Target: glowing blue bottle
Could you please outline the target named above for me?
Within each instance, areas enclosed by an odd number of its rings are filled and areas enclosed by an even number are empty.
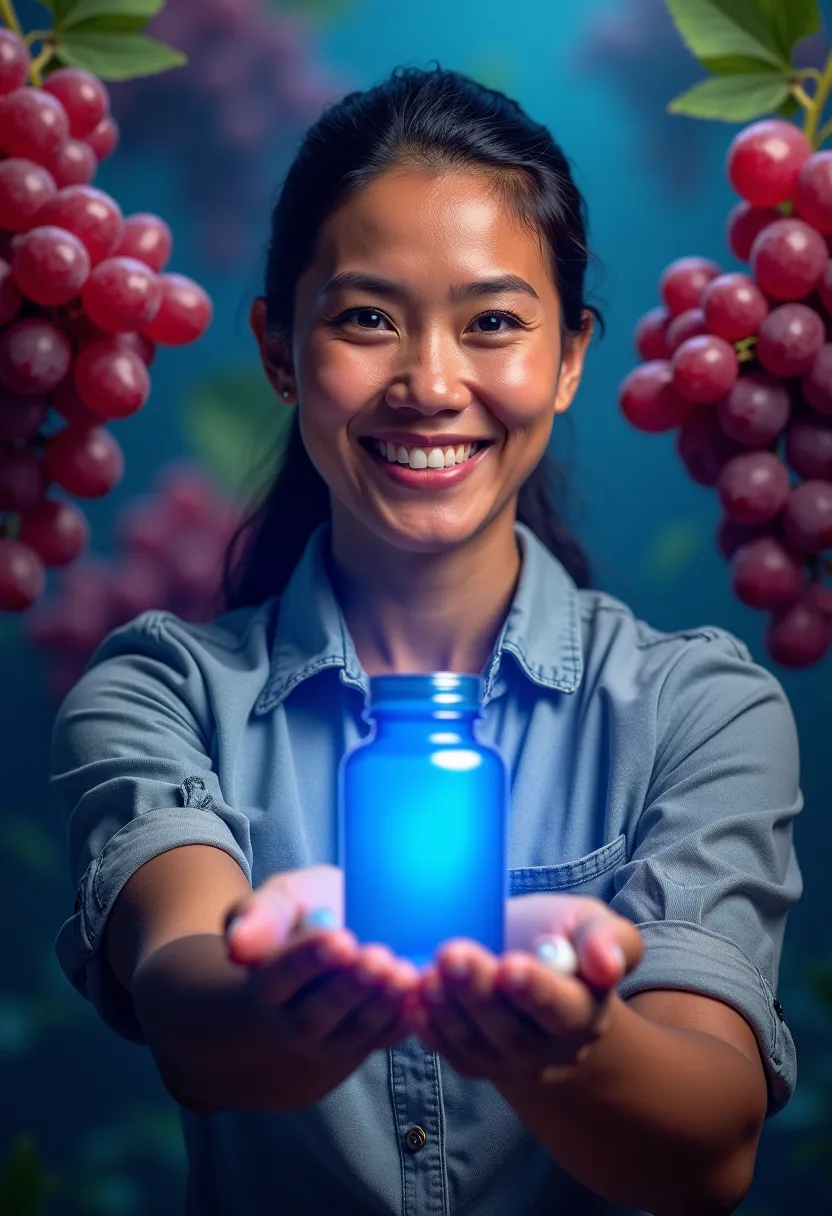
[[[508,894],[506,858],[508,774],[500,752],[478,740],[474,725],[481,715],[482,682],[479,676],[441,672],[370,677],[370,703],[363,716],[376,729],[343,757],[339,767],[340,864],[345,876],[345,923],[360,943],[379,942],[420,967],[431,961],[438,946],[454,936],[474,939],[496,954],[503,953],[504,904]]]

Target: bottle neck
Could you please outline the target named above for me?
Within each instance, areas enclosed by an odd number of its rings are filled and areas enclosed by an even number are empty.
[[[463,712],[444,713],[426,707],[422,712],[412,707],[407,713],[397,706],[397,712],[389,712],[379,707],[370,710],[367,716],[369,721],[375,728],[376,738],[385,738],[417,735],[433,738],[437,744],[450,745],[457,741],[470,741],[475,738],[474,726],[480,715],[478,708]]]

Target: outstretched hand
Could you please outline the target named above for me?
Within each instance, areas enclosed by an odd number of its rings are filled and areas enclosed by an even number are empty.
[[[499,957],[472,940],[455,939],[442,945],[435,962],[422,972],[415,1033],[463,1076],[508,1084],[550,1079],[584,1059],[592,1044],[607,1032],[610,991],[642,959],[643,943],[635,925],[595,898],[543,893],[510,901],[507,922],[507,951]],[[556,972],[533,953],[537,941],[551,937],[567,939],[578,958],[576,975]]]

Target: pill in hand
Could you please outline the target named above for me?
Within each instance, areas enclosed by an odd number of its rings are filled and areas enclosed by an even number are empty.
[[[578,956],[570,941],[566,938],[558,935],[544,935],[536,939],[534,950],[535,955],[541,963],[555,971],[566,974],[576,974],[578,970]]]

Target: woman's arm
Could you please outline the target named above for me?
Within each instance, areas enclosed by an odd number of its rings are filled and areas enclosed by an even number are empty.
[[[495,1086],[528,1128],[566,1171],[599,1195],[652,1212],[652,1216],[729,1216],[741,1202],[752,1180],[756,1150],[766,1110],[766,1080],[755,1045],[754,1055],[734,1044],[734,1031],[715,1026],[719,1034],[681,1026],[677,1008],[674,1025],[657,1023],[612,992],[608,1033],[597,1041],[583,1062],[563,1071],[560,1079],[548,1084]],[[704,1026],[701,1009],[696,1008],[696,1026]],[[676,999],[693,995],[679,992]]]
[[[200,1114],[226,1109],[278,1110],[295,1108],[320,1098],[332,1085],[307,1064],[300,1070],[280,1052],[268,1008],[255,1001],[247,969],[229,961],[223,926],[229,909],[251,896],[251,887],[232,856],[211,846],[193,845],[170,849],[146,862],[124,885],[108,918],[104,944],[107,960],[118,980],[132,996],[138,1019],[166,1089],[179,1104]]]

